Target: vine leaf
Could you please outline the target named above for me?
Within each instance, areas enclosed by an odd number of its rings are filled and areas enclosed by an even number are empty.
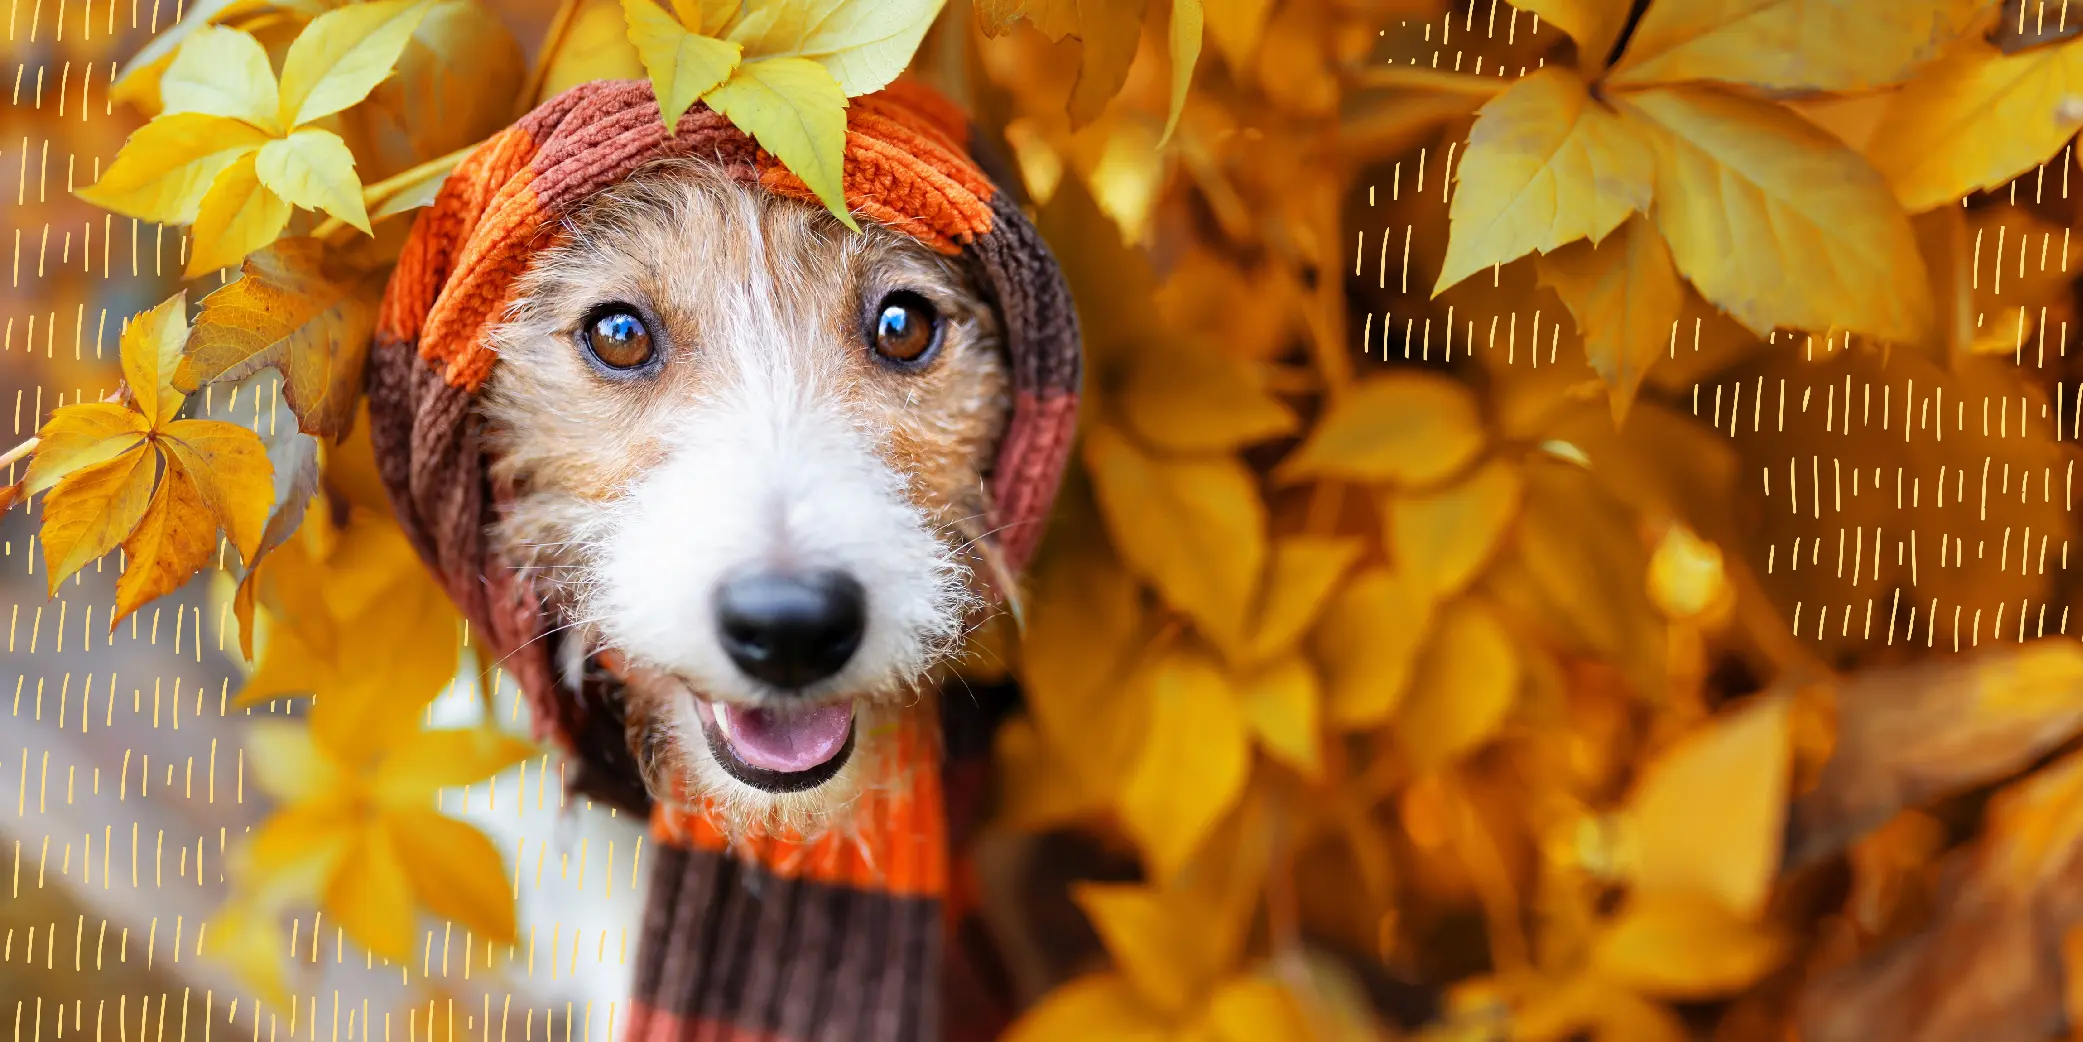
[[[208,563],[216,533],[224,532],[243,559],[250,561],[257,551],[272,495],[272,468],[258,434],[247,428],[222,421],[177,418],[186,396],[171,381],[187,328],[184,292],[132,320],[122,334],[121,353],[130,404],[80,403],[57,410],[39,433],[39,450],[25,478],[26,488],[45,491],[42,538],[50,588],[120,544],[126,550],[126,568],[117,585],[118,602],[110,628],[139,606],[176,588]]]
[[[368,235],[371,230],[353,153],[335,130],[305,125],[357,104],[390,73],[434,0],[377,0],[329,10],[310,21],[291,43],[278,81],[257,38],[239,29],[202,24],[186,34],[161,80],[163,112],[131,136],[96,184],[76,191],[84,200],[141,220],[194,225],[195,240],[185,271],[192,278],[231,264],[281,235],[296,208],[321,210]]]
[[[242,379],[263,368],[273,367],[284,376],[283,394],[305,434],[339,437],[351,426],[374,319],[377,273],[363,273],[327,255],[323,242],[310,238],[290,238],[275,243],[247,257],[240,278],[205,296],[174,381],[187,392],[212,381]]]

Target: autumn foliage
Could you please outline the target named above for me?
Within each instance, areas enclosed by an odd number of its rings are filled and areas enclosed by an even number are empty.
[[[649,78],[671,119],[699,102],[723,114],[836,206],[846,104],[909,69],[960,99],[1003,137],[1041,228],[1072,276],[1089,352],[1078,466],[1018,608],[977,633],[960,671],[1020,680],[1027,708],[999,731],[982,901],[1029,1008],[1015,1039],[1152,1039],[2032,1039],[2064,1036],[2082,1013],[2083,902],[2073,897],[2083,834],[2083,628],[2067,566],[2083,353],[2070,363],[2073,135],[2083,123],[2083,12],[2036,0],[1171,0],[568,0],[525,42],[482,0],[204,0],[132,58],[111,87],[137,128],[77,191],[97,207],[181,232],[189,288],[126,322],[117,393],[51,411],[6,496],[33,498],[50,589],[108,553],[122,566],[109,626],[203,571],[225,572],[251,672],[237,705],[316,695],[303,720],[253,728],[248,763],[276,809],[238,848],[234,899],[211,924],[211,946],[273,1004],[302,986],[281,934],[285,910],[315,906],[375,960],[410,961],[422,913],[459,923],[491,961],[515,943],[514,867],[439,799],[539,754],[495,726],[428,729],[426,707],[457,677],[499,683],[389,517],[356,410],[376,300],[411,217],[470,148],[543,98],[588,78]],[[198,398],[280,389],[298,431],[198,418]]]

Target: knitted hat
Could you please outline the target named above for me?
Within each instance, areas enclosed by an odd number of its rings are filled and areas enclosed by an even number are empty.
[[[507,490],[490,487],[471,401],[498,361],[486,336],[513,301],[516,279],[577,207],[656,158],[706,156],[743,182],[817,206],[809,187],[723,117],[697,104],[668,136],[648,81],[595,81],[562,93],[487,142],[456,168],[411,232],[382,304],[366,376],[373,448],[400,524],[472,625],[472,641],[483,641],[530,698],[539,736],[551,737],[573,755],[572,789],[635,810],[649,804],[629,755],[610,680],[568,691],[551,667],[543,605],[525,577],[496,558],[483,533]],[[1001,560],[1018,570],[1041,533],[1072,443],[1080,368],[1079,326],[1060,269],[1026,217],[971,157],[967,122],[948,101],[915,84],[901,80],[878,93],[850,99],[843,188],[852,213],[948,254],[971,258],[1000,309],[1015,393],[1010,422],[988,475],[994,537]]]

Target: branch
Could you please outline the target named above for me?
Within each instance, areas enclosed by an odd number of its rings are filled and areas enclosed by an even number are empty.
[[[0,469],[9,466],[32,453],[40,442],[40,437],[32,436],[14,447],[0,454]]]

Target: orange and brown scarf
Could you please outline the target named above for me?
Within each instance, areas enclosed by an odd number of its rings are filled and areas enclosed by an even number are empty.
[[[537,731],[570,754],[567,782],[576,793],[649,815],[661,844],[645,915],[628,1037],[637,1042],[915,1042],[949,1035],[943,998],[970,1004],[970,987],[946,987],[942,975],[975,969],[945,954],[963,935],[950,901],[962,871],[951,855],[951,832],[961,825],[943,795],[973,798],[974,780],[945,784],[946,772],[973,772],[977,700],[950,700],[945,721],[923,708],[898,729],[899,782],[864,796],[848,831],[809,841],[781,835],[728,843],[697,800],[651,801],[633,769],[611,672],[597,669],[574,691],[552,670],[551,626],[529,581],[490,552],[483,532],[508,493],[489,482],[472,398],[498,363],[486,336],[510,306],[516,279],[578,205],[658,158],[699,155],[772,192],[816,204],[808,188],[720,115],[696,105],[668,136],[647,81],[597,81],[564,92],[486,143],[456,169],[414,227],[384,299],[367,375],[373,443],[400,524],[498,661],[518,679],[533,707]],[[1080,369],[1079,328],[1060,269],[1026,217],[974,160],[966,121],[945,99],[903,81],[876,94],[851,99],[843,183],[852,213],[975,263],[1000,308],[1016,390],[1012,418],[989,474],[999,557],[1017,570],[1041,534],[1072,440]]]

